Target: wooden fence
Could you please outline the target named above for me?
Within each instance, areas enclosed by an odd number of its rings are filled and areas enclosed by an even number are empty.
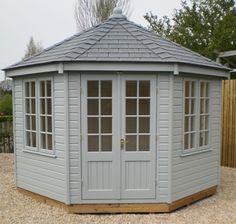
[[[0,117],[0,153],[12,153],[14,152],[13,137],[13,126],[12,117],[8,116],[9,117]]]
[[[222,142],[221,149],[221,165],[223,166],[234,167],[236,168],[236,80],[225,80],[222,84],[222,133],[221,138]]]

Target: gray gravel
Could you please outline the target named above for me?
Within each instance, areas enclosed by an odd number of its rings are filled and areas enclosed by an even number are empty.
[[[14,167],[13,155],[0,154],[0,224],[42,224],[58,224],[99,223],[120,224],[137,223],[176,224],[203,223],[236,224],[236,169],[222,167],[221,170],[222,174],[221,185],[218,189],[218,193],[214,196],[200,201],[192,205],[178,210],[178,211],[168,214],[130,214],[108,215],[74,215],[68,214],[63,210],[40,203],[32,199],[17,192],[14,183],[14,178],[13,165]]]

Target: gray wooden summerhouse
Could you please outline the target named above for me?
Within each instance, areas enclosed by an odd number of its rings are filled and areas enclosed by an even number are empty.
[[[159,36],[127,20],[120,9],[116,9],[111,17],[105,22],[84,32],[75,35],[57,44],[30,58],[24,60],[5,69],[7,77],[13,77],[15,166],[16,170],[16,186],[20,188],[64,204],[74,212],[141,212],[169,211],[214,193],[220,179],[221,80],[228,77],[228,70],[221,65]]]

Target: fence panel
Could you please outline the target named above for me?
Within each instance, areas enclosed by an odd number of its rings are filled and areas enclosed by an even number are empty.
[[[222,84],[222,134],[221,139],[222,137],[221,154],[221,165],[224,166],[232,167],[236,167],[236,113],[236,80],[225,80]]]
[[[12,153],[14,152],[13,137],[13,125],[12,118],[10,117],[0,117],[1,118],[0,121],[0,153]]]

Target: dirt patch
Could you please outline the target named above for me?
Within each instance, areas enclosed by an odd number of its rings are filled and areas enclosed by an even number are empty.
[[[221,167],[221,184],[216,195],[200,201],[192,205],[178,210],[169,214],[130,214],[108,215],[75,215],[67,214],[64,210],[52,207],[38,202],[17,192],[14,181],[14,159],[13,155],[4,154],[0,154],[0,223],[3,224],[63,224],[93,223],[122,224],[141,223],[146,224],[152,223],[159,224],[176,224],[203,223],[236,224],[236,169]]]

